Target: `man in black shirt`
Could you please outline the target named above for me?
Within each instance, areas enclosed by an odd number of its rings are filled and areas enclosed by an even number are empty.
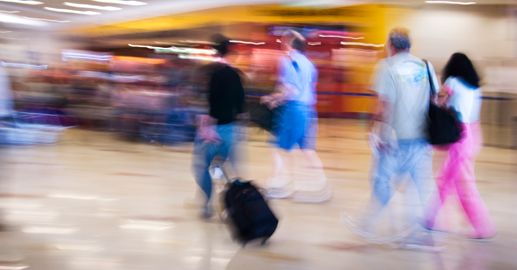
[[[225,161],[229,160],[235,170],[236,158],[235,152],[238,141],[238,128],[236,124],[240,114],[244,113],[244,91],[239,71],[235,68],[228,64],[225,58],[229,52],[230,41],[222,35],[217,35],[213,37],[214,47],[219,57],[218,61],[208,66],[209,73],[208,96],[209,114],[200,116],[198,120],[198,130],[194,148],[194,171],[196,180],[205,195],[205,199],[202,210],[202,216],[209,219],[213,214],[213,209],[211,205],[212,185],[212,180],[209,171],[210,166],[215,158],[219,158]]]

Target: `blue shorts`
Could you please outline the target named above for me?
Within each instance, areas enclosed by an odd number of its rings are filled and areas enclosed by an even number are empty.
[[[301,149],[315,149],[315,143],[317,124],[314,110],[309,106],[303,103],[296,101],[289,101],[276,111],[274,127],[274,133],[276,137],[276,146],[287,151],[292,150],[296,145]]]

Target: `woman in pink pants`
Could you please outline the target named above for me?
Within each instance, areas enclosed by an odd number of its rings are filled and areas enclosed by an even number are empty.
[[[456,193],[463,209],[475,232],[470,237],[478,239],[489,238],[495,235],[495,229],[490,220],[487,209],[479,194],[476,183],[474,168],[475,158],[482,145],[481,131],[479,122],[481,103],[480,79],[470,59],[464,53],[454,53],[448,62],[443,73],[444,86],[440,94],[441,101],[456,110],[463,127],[462,139],[446,148],[448,152],[438,179],[438,193],[437,200],[432,204],[426,220],[426,227],[430,229],[434,227],[437,214],[450,194]]]

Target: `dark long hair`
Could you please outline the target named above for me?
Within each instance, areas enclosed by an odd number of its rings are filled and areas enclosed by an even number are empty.
[[[443,72],[443,83],[450,77],[456,77],[460,79],[471,86],[476,88],[480,87],[480,78],[473,64],[469,58],[463,53],[454,53],[449,60],[446,65]]]

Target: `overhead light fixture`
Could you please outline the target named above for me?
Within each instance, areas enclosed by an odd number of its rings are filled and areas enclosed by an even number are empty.
[[[22,17],[30,20],[44,21],[45,22],[63,23],[68,23],[71,21],[65,20],[57,20],[41,18],[29,17]]]
[[[65,61],[78,59],[79,60],[89,60],[103,62],[107,62],[111,60],[112,59],[112,55],[103,53],[96,53],[85,51],[70,50],[66,50],[62,52],[62,60]],[[63,194],[55,194],[51,196],[54,198],[63,198],[67,196],[62,196],[65,194]],[[70,198],[70,195],[68,195],[68,198]]]
[[[468,2],[456,1],[439,1],[429,0],[424,2],[431,4],[443,4],[460,5],[473,5],[478,3],[473,1]]]
[[[40,1],[26,0],[0,0],[0,2],[4,2],[20,4],[33,5],[39,5],[44,4],[44,3]]]
[[[21,11],[17,11],[15,10],[16,11],[1,10],[0,9],[0,13],[4,13],[11,14],[19,13]]]
[[[244,44],[247,45],[256,45],[256,46],[260,45],[264,45],[267,43],[265,42],[254,42],[248,41],[234,40],[230,40],[230,43]]]
[[[137,6],[147,5],[147,3],[141,1],[127,0],[94,0],[92,1],[103,3],[118,4],[122,5]]]
[[[326,38],[337,38],[346,39],[357,40],[361,40],[365,38],[362,36],[356,36],[358,37],[350,36],[334,35],[332,35],[320,34],[319,37]]]
[[[27,234],[48,234],[63,235],[67,235],[76,233],[78,230],[77,228],[69,227],[48,227],[30,226],[32,227],[27,227],[22,229],[22,233],[23,232]]]
[[[3,270],[24,270],[29,268],[29,266],[27,265],[0,265],[0,269]]]
[[[308,42],[308,45],[311,46],[318,46],[322,44],[321,42]]]
[[[152,42],[155,44],[162,45],[172,46],[177,45],[182,45],[184,44],[173,42],[169,42],[157,41]]]
[[[359,46],[366,47],[370,47],[381,48],[385,46],[384,44],[375,44],[371,43],[355,42],[347,42],[343,41],[339,43],[342,45]]]
[[[99,12],[91,11],[84,11],[67,9],[55,8],[49,7],[45,7],[44,9],[55,12],[66,13],[78,14],[85,15],[96,15],[100,14]]]
[[[162,47],[143,45],[132,44],[128,44],[129,47],[138,48],[145,48],[153,50],[160,52],[168,53],[183,54],[198,54],[211,55],[215,55],[216,51],[212,49],[186,48],[188,47],[173,47],[175,46],[167,47]]]
[[[213,45],[214,43],[209,41],[197,40],[181,40],[177,42],[183,43],[198,44],[200,44]]]
[[[47,25],[45,22],[29,19],[19,16],[7,14],[0,13],[0,22],[5,23],[14,24],[18,24],[30,26],[43,26]]]
[[[114,11],[121,10],[121,8],[120,7],[106,6],[102,6],[86,4],[74,3],[68,2],[64,2],[64,5],[77,8],[93,9],[97,10]]]
[[[48,65],[38,65],[23,63],[5,62],[4,62],[1,64],[5,67],[11,68],[30,69],[40,70],[44,70],[48,69]],[[0,269],[1,270],[1,267]]]
[[[206,56],[192,55],[180,54],[178,57],[181,59],[193,60],[208,61],[214,61],[212,62],[218,61],[218,58],[211,56]]]
[[[13,31],[0,31],[0,34],[5,34],[10,33]]]
[[[16,40],[20,41],[23,40],[27,40],[27,38],[22,38],[10,37],[6,37],[3,39],[12,40]]]

